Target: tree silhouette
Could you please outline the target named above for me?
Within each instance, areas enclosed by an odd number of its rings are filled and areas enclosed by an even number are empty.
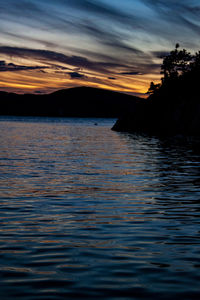
[[[165,75],[164,76],[162,79],[162,81],[163,83],[167,81],[168,80],[172,80],[176,79],[180,76],[189,71],[190,67],[190,64],[192,59],[192,55],[184,49],[182,50],[178,50],[179,46],[179,44],[176,44],[176,46],[174,50],[170,52],[170,54],[164,58],[163,63],[161,67],[161,74]]]
[[[174,95],[178,95],[173,97],[173,100],[180,98],[181,93],[185,97],[184,93],[188,94],[189,93],[195,94],[198,85],[198,81],[200,76],[200,51],[193,55],[185,49],[179,50],[179,44],[176,44],[175,49],[171,51],[168,55],[164,57],[163,62],[161,66],[161,73],[163,76],[160,84],[155,84],[151,81],[149,89],[147,93],[150,95],[150,99],[155,98],[165,98],[173,93]]]
[[[151,82],[150,85],[149,89],[147,93],[147,94],[151,94],[150,95],[155,93],[155,92],[159,90],[160,86],[160,84],[154,84],[154,82]]]

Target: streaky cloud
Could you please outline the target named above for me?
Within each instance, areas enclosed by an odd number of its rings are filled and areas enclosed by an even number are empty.
[[[0,46],[0,53],[5,55],[10,56],[25,58],[29,58],[35,59],[39,61],[45,61],[46,63],[54,61],[57,62],[70,65],[76,67],[88,69],[105,73],[110,73],[110,72],[109,68],[124,67],[125,67],[123,64],[106,62],[92,61],[84,57],[80,56],[69,56],[62,53],[52,51],[48,50],[34,49],[24,48],[12,47],[4,46]]]
[[[168,0],[169,1],[161,0],[140,0],[143,2],[156,12],[160,18],[166,20],[169,24],[173,24],[176,26],[183,26],[183,32],[181,33],[184,33],[184,29],[189,29],[198,34],[200,33],[199,16],[200,18],[200,5],[198,1],[184,0],[180,1]]]
[[[115,8],[111,5],[106,4],[99,1],[83,0],[59,0],[59,2],[70,5],[70,6],[80,10],[82,10],[109,18],[110,19],[124,23],[126,19],[126,23],[130,22],[131,20],[131,24],[134,20],[134,16],[128,15],[129,14],[123,12],[119,9]],[[136,21],[137,27],[141,27],[140,26]],[[137,16],[135,18],[138,20]]]
[[[43,69],[46,69],[50,67],[45,66],[30,66],[18,65],[11,63],[6,63],[6,61],[2,61],[4,60],[0,61],[0,72],[9,72],[18,71],[35,70],[39,70],[43,71]]]
[[[72,80],[73,79],[82,79],[86,77],[84,75],[77,72],[69,72],[66,74],[69,74]]]
[[[161,59],[167,56],[168,54],[169,56],[169,51],[153,51],[151,52],[153,56],[157,58],[161,58]]]
[[[132,71],[130,72],[122,72],[119,74],[124,75],[142,75],[142,73],[138,71]]]

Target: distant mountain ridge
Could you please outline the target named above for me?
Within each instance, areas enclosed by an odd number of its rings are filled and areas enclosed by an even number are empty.
[[[34,116],[76,117],[112,117],[116,118],[121,116],[134,109],[140,102],[146,101],[141,98],[117,92],[97,88],[85,87],[76,87],[67,89],[59,90],[50,94],[26,94],[22,95],[0,91],[0,115]]]

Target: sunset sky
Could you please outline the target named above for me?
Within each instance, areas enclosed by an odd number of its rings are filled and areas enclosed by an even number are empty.
[[[11,91],[21,93],[27,92],[44,93],[66,88],[85,85],[121,91],[141,96],[145,94],[151,81],[160,79],[160,71],[161,57],[173,49],[177,42],[183,47],[193,52],[200,50],[200,0],[79,0],[0,0],[0,90]]]

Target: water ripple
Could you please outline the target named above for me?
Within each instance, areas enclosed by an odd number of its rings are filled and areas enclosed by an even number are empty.
[[[199,140],[173,139],[165,140],[149,137],[115,133],[110,130],[113,120],[98,120],[98,126],[94,126],[95,120],[83,119],[5,118],[0,119],[0,266],[0,280],[1,299],[84,299],[165,299],[199,299],[200,261],[199,239],[200,229],[200,210],[199,206],[200,192],[200,154],[198,150]]]

